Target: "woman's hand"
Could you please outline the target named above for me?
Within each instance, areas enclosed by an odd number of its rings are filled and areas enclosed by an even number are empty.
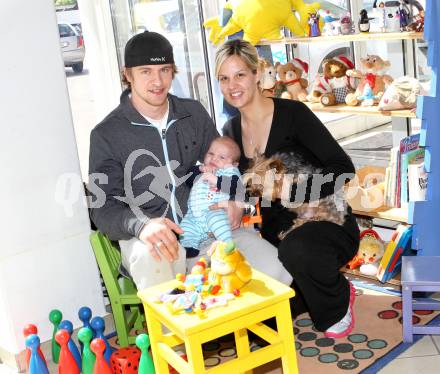
[[[142,229],[139,236],[140,240],[145,243],[152,257],[157,261],[161,261],[163,255],[169,262],[175,261],[178,257],[179,245],[175,234],[182,234],[183,230],[176,224],[167,218],[154,218],[149,221]]]
[[[241,224],[241,221],[243,214],[244,205],[238,202],[234,201],[223,201],[212,205],[208,208],[211,210],[220,209],[226,209],[231,226],[231,231],[239,228]]]

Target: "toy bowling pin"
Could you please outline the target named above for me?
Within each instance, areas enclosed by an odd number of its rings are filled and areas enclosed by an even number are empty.
[[[93,370],[95,362],[95,354],[91,351],[90,347],[90,343],[92,339],[93,333],[92,329],[89,327],[82,327],[78,332],[78,340],[82,343],[83,347],[82,354],[82,374],[93,374]]]
[[[80,308],[78,312],[78,317],[83,323],[83,327],[87,327],[91,328],[90,321],[92,314],[91,308],[84,306]],[[81,340],[80,343],[80,352],[84,351],[83,350],[83,346]],[[93,335],[92,339],[95,336]],[[93,333],[93,331],[92,329],[92,335]]]
[[[76,362],[74,357],[70,351],[68,347],[68,343],[70,338],[70,335],[67,330],[60,329],[55,335],[55,339],[60,346],[59,362],[58,367],[58,374],[80,374],[80,370]]]
[[[141,374],[155,374],[155,370],[153,361],[148,351],[150,344],[150,340],[148,334],[141,334],[136,337],[136,343],[137,347],[141,350],[141,357],[140,357],[138,373]]]
[[[30,359],[28,367],[28,374],[49,374],[49,372],[46,363],[39,353],[40,349],[40,341],[39,337],[35,334],[31,334],[27,336],[25,343],[27,348],[31,351]]]
[[[95,332],[95,337],[103,340],[105,344],[106,348],[104,352],[104,357],[108,364],[110,365],[110,359],[112,352],[110,345],[104,335],[105,325],[104,319],[101,317],[97,316],[92,319],[90,323],[92,327]]]
[[[58,343],[57,343],[55,339],[55,335],[59,328],[58,327],[62,319],[62,315],[61,311],[55,309],[50,312],[49,317],[50,322],[53,324],[52,345],[52,360],[54,363],[58,363],[59,356],[60,352],[60,347]]]
[[[81,360],[81,356],[79,351],[78,348],[74,342],[72,338],[73,329],[73,325],[70,321],[66,320],[63,320],[59,325],[59,330],[63,329],[67,331],[68,332],[70,337],[68,343],[68,347],[74,358],[77,364],[80,371],[82,366]]]
[[[94,367],[94,374],[113,374],[108,363],[107,362],[104,357],[103,354],[106,349],[106,345],[103,339],[99,338],[94,338],[96,339],[93,339],[90,345],[92,352],[96,355],[96,359]]]
[[[27,324],[23,330],[23,334],[26,339],[29,335],[33,334],[37,335],[38,331],[36,326],[32,324]],[[29,364],[31,355],[31,351],[28,347],[26,350],[26,367],[29,368]],[[46,365],[47,363],[43,354],[40,347],[39,345],[37,349],[38,353],[43,360]]]

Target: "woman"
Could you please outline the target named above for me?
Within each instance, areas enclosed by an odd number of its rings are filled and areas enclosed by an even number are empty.
[[[240,40],[230,40],[220,47],[216,54],[216,73],[222,93],[227,102],[239,110],[239,115],[227,122],[223,130],[224,134],[230,136],[239,144],[242,154],[239,165],[242,173],[248,168],[250,159],[256,154],[264,154],[267,158],[280,151],[293,151],[302,155],[307,161],[323,169],[323,175],[332,174],[331,181],[322,185],[320,197],[324,197],[333,193],[337,177],[345,173],[354,173],[354,167],[350,159],[320,121],[302,102],[264,97],[257,88],[260,76],[257,51],[250,43]],[[339,271],[340,267],[347,263],[357,252],[359,241],[359,230],[350,208],[349,213],[343,226],[323,221],[309,222],[295,229],[280,242],[277,235],[292,225],[293,215],[277,201],[269,207],[262,209],[263,221],[262,236],[278,247],[278,254],[281,261],[294,278],[294,286],[298,295],[293,302],[296,309],[302,297],[316,328],[329,337],[344,337],[352,330],[354,323],[352,308],[354,297],[354,289]],[[291,201],[293,201],[296,189],[295,184],[292,189]],[[306,194],[305,203],[310,200],[310,189]]]

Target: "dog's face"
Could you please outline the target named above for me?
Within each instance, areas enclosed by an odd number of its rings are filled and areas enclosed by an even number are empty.
[[[245,184],[247,189],[251,196],[263,197],[268,200],[273,200],[277,198],[280,198],[283,176],[286,171],[286,169],[282,161],[276,158],[266,158],[263,156],[259,156],[253,160],[251,167],[247,170]]]

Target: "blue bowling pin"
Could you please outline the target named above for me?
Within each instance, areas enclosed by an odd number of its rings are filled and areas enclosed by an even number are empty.
[[[38,348],[40,345],[40,340],[38,336],[34,334],[32,334],[27,337],[25,341],[26,347],[30,349],[31,353],[28,372],[30,374],[49,374],[49,372],[45,362],[38,353]]]
[[[105,342],[106,348],[104,352],[104,358],[110,366],[110,358],[113,351],[108,342],[108,341],[104,335],[105,325],[104,319],[98,316],[93,318],[92,319],[90,323],[91,323],[92,328],[95,332],[95,338],[101,338]]]
[[[72,354],[75,360],[80,371],[81,371],[82,367],[81,363],[82,361],[80,353],[77,346],[76,345],[72,339],[73,327],[73,323],[67,320],[63,320],[59,325],[59,330],[62,330],[61,329],[65,330],[69,333],[70,337],[68,343],[68,348]]]
[[[78,314],[79,319],[82,321],[84,329],[85,328],[89,328],[92,330],[93,334],[92,339],[95,337],[93,329],[92,329],[90,324],[90,320],[92,316],[92,312],[90,308],[86,306],[84,306],[79,309]],[[81,355],[83,351],[83,343],[79,340]]]

